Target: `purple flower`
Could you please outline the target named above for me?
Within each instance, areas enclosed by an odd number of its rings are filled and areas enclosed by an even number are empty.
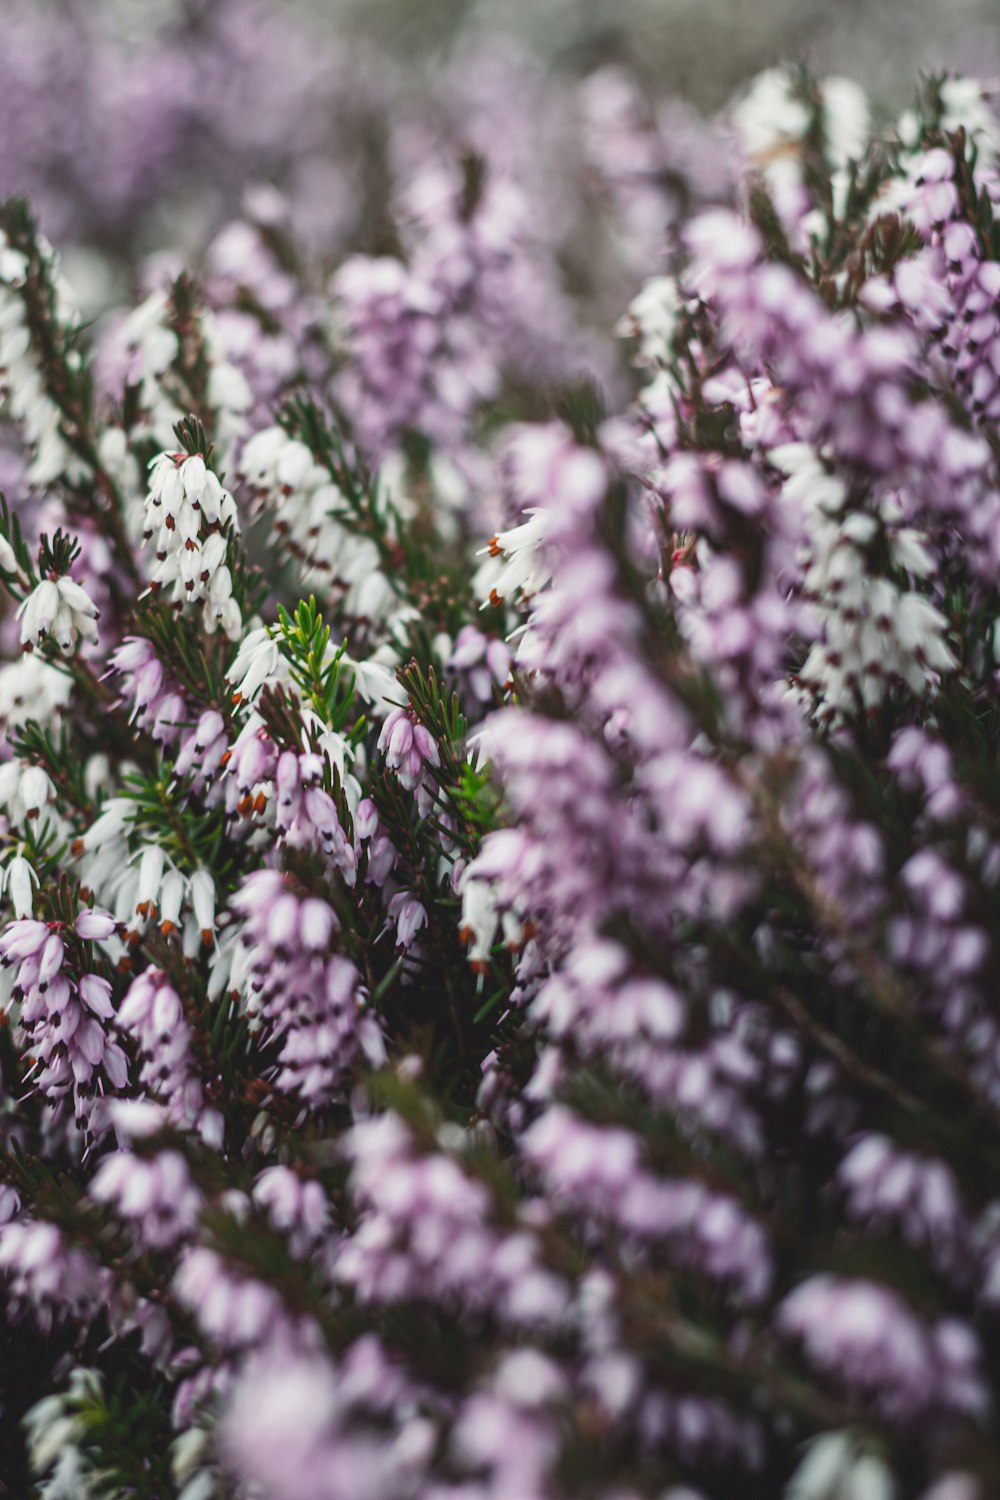
[[[377,747],[385,753],[387,765],[396,771],[403,786],[411,791],[424,782],[426,765],[437,767],[440,763],[438,747],[425,727],[416,720],[412,710],[396,706],[389,714],[382,725]]]

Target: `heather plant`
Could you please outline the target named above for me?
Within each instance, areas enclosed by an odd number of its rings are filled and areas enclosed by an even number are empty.
[[[22,477],[0,510],[2,806],[0,1237],[2,1479],[12,1494],[195,1500],[717,1500],[735,1494],[803,1500],[986,1500],[1000,1480],[1000,1112],[997,972],[1000,482],[1000,131],[982,86],[957,78],[928,80],[914,109],[880,130],[853,84],[782,69],[765,74],[731,112],[722,144],[686,117],[644,117],[622,74],[603,74],[584,91],[630,267],[659,256],[616,328],[636,367],[630,400],[572,303],[560,255],[532,222],[509,158],[435,145],[396,205],[393,243],[352,248],[318,290],[287,226],[263,214],[232,227],[196,277],[180,271],[95,334],[24,200],[0,212],[0,366]]]

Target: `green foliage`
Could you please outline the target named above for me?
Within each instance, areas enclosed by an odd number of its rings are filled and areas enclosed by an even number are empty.
[[[307,445],[318,463],[326,467],[341,499],[329,514],[347,531],[368,539],[376,546],[380,567],[390,587],[402,602],[414,606],[425,629],[456,632],[475,610],[466,559],[439,535],[431,506],[420,506],[412,520],[407,522],[377,476],[350,447],[339,424],[328,421],[312,399],[298,395],[282,406],[277,419],[289,434]],[[427,448],[417,439],[406,445],[418,492],[426,485]]]
[[[35,578],[33,561],[29,549],[24,541],[18,516],[10,510],[6,497],[0,492],[0,534],[10,545],[14,553],[18,572],[17,577],[23,587],[31,585]],[[10,589],[13,576],[7,569],[0,568],[0,572],[6,585]]]
[[[77,1373],[68,1392],[57,1398],[62,1419],[61,1427],[49,1423],[49,1432],[56,1430],[79,1451],[84,1461],[83,1472],[90,1492],[104,1500],[161,1500],[173,1491],[167,1454],[171,1437],[165,1384],[161,1381],[137,1383],[138,1369],[121,1368],[106,1382],[97,1370],[82,1370]],[[35,1445],[36,1471],[43,1474],[60,1452],[51,1453],[53,1443],[43,1426]]]
[[[179,349],[163,382],[164,388],[180,409],[199,414],[194,420],[211,430],[214,415],[208,397],[208,389],[211,361],[202,326],[200,293],[192,275],[183,271],[171,284],[168,308],[168,325],[177,336]],[[207,457],[209,450],[204,431],[195,430],[190,434],[193,440],[205,445],[184,451],[198,452]]]
[[[161,660],[169,661],[173,675],[186,693],[203,706],[216,708],[227,722],[233,718],[234,706],[225,674],[232,656],[231,643],[222,634],[207,635],[196,617],[179,612],[155,595],[149,595],[139,603],[136,613],[137,632],[153,644]]]
[[[78,814],[85,824],[94,821],[98,808],[87,789],[82,758],[74,754],[71,732],[65,724],[56,731],[43,727],[33,720],[27,720],[12,733],[9,743],[14,755],[27,763],[42,766],[58,791],[62,813]],[[33,830],[29,827],[27,831],[30,837]]]
[[[278,604],[278,625],[274,633],[279,646],[290,665],[290,674],[302,697],[328,727],[345,736],[355,746],[364,735],[367,726],[364,716],[355,716],[355,695],[354,674],[346,658],[347,640],[330,652],[331,630],[324,622],[314,596],[310,595],[309,599],[298,604],[293,615]]]
[[[184,783],[179,783],[172,765],[165,760],[153,775],[129,771],[122,777],[122,788],[132,805],[130,822],[140,842],[151,842],[159,845],[181,870],[190,873],[200,868],[209,869],[223,887],[232,867],[232,850],[227,841],[225,811],[218,806],[205,810],[200,809],[197,800],[184,794]]]
[[[39,546],[38,566],[39,574],[43,577],[60,577],[68,574],[73,563],[80,554],[80,544],[75,538],[58,529],[51,538],[46,533],[41,536]]]
[[[182,451],[191,456],[201,456],[207,464],[211,464],[212,447],[202,419],[194,414],[190,414],[174,425],[174,430]]]

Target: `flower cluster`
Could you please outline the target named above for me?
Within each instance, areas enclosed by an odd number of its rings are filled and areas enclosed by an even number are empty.
[[[68,1097],[73,1101],[76,1127],[87,1137],[97,1128],[93,1116],[102,1095],[123,1089],[127,1081],[127,1060],[119,1044],[109,1036],[105,1023],[113,1016],[110,981],[97,972],[67,973],[67,947],[58,925],[22,918],[10,924],[0,942],[0,962],[16,970],[10,1001],[16,1005],[16,1027],[23,1045],[35,1061],[26,1076],[44,1097],[56,1103]],[[73,936],[79,940],[109,940],[115,933],[115,920],[105,911],[82,912],[73,923]]]
[[[0,1113],[0,1376],[10,1481],[23,1494],[273,1500],[715,1500],[738,1493],[802,1500],[988,1500],[1000,1463],[1000,1030],[996,906],[1000,876],[1000,133],[978,85],[939,79],[881,136],[854,84],[773,69],[712,130],[682,112],[645,112],[626,74],[604,69],[580,91],[580,145],[621,228],[614,341],[584,332],[604,292],[574,302],[562,277],[564,246],[590,204],[550,205],[528,140],[498,130],[508,73],[484,70],[482,113],[450,127],[451,78],[433,151],[411,118],[382,229],[332,253],[319,278],[286,202],[264,190],[206,251],[201,285],[175,265],[147,278],[143,300],[90,335],[24,202],[0,208],[0,358],[19,479],[0,514]]]
[[[174,604],[203,602],[204,629],[211,634],[219,625],[230,640],[240,639],[242,623],[238,604],[233,597],[232,577],[227,563],[228,533],[239,530],[235,502],[199,454],[163,453],[152,463],[146,509],[146,538],[156,538],[156,567],[151,578],[156,589],[171,584]]]

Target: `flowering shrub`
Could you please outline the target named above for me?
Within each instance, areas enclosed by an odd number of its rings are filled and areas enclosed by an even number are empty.
[[[290,1500],[712,1500],[737,1493],[803,1500],[985,1500],[998,1481],[1000,1021],[997,1008],[1000,468],[1000,131],[977,85],[938,79],[899,123],[872,139],[865,101],[849,83],[769,73],[731,116],[742,169],[659,191],[651,134],[647,178],[608,169],[621,216],[658,203],[663,260],[620,324],[640,374],[632,401],[570,377],[577,325],[512,179],[478,154],[427,166],[394,253],[350,256],[318,299],[247,225],[233,286],[181,275],[91,339],[26,204],[10,201],[0,214],[0,362],[24,477],[0,516],[7,661],[0,669],[2,837],[0,1231],[7,1473],[34,1494]]]

